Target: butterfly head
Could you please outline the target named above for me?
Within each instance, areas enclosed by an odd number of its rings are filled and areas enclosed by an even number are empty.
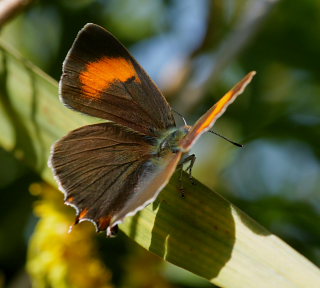
[[[158,143],[156,147],[156,153],[159,157],[160,156],[169,151],[172,152],[176,153],[180,151],[181,151],[179,144],[181,139],[183,139],[188,133],[191,128],[191,126],[185,126],[178,128],[174,128],[167,131],[160,137]]]

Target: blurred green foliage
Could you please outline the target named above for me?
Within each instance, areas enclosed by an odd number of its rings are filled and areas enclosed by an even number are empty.
[[[107,28],[127,46],[156,81],[176,110],[183,112],[188,122],[192,123],[217,99],[247,72],[255,69],[258,73],[245,95],[241,96],[216,125],[216,131],[246,145],[243,149],[238,149],[212,135],[204,135],[193,151],[199,157],[194,168],[194,176],[207,185],[230,199],[241,208],[316,264],[320,265],[320,204],[320,75],[318,55],[320,50],[320,2],[316,0],[276,1],[269,8],[260,6],[260,10],[256,9],[258,0],[225,1],[169,0],[164,1],[124,0],[71,0],[42,1],[36,1],[25,11],[1,29],[1,38],[54,78],[59,79],[63,60],[78,30],[87,22],[97,23]],[[29,240],[38,222],[32,211],[33,204],[38,198],[30,195],[28,187],[40,178],[0,147],[0,201],[1,205],[0,230],[0,281],[13,287],[26,287],[28,280],[22,282]],[[121,234],[116,240],[105,240],[103,236],[98,238],[98,254],[112,277],[109,284],[118,287],[209,287],[213,286],[192,275],[168,265],[137,247]],[[241,35],[231,38],[232,34],[241,31],[243,20],[259,15],[264,13],[265,18],[259,22],[259,28],[241,45]],[[247,26],[248,33],[256,27]]]

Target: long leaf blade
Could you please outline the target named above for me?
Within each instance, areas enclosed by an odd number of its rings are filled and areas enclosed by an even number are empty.
[[[216,285],[227,287],[320,287],[320,273],[318,268],[274,235],[270,233],[218,194],[199,183],[192,185],[185,179],[186,198],[182,200],[177,191],[178,182],[176,174],[156,201],[137,215],[128,219],[120,227],[127,235],[146,249],[175,264],[207,279]],[[90,123],[97,122],[97,119],[91,119],[65,108],[59,101],[57,83],[34,66],[23,59],[11,49],[0,43],[0,121],[0,144],[34,169],[50,184],[56,185],[51,172],[46,165],[52,143],[72,129]]]

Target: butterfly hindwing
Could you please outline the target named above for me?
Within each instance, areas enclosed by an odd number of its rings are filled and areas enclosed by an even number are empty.
[[[97,117],[109,120],[147,135],[157,135],[157,131],[161,131],[175,126],[174,120],[170,107],[162,94],[154,83],[143,69],[120,42],[106,30],[99,26],[94,24],[87,24],[79,33],[74,43],[67,56],[63,66],[63,72],[60,83],[60,93],[62,101],[68,106],[78,111]]]
[[[154,154],[154,138],[142,135],[112,123],[102,123],[82,127],[71,132],[54,144],[50,162],[61,189],[64,193],[66,203],[76,208],[77,212],[77,222],[87,220],[94,222],[98,231],[107,230],[109,237],[116,224],[120,223],[127,214],[133,215],[155,199],[161,189],[170,178],[180,157],[178,154],[168,153],[160,157]],[[165,173],[168,177],[166,181],[162,180]],[[128,212],[128,202],[130,208]]]
[[[108,226],[113,215],[121,210],[126,200],[129,198],[132,191],[136,186],[142,173],[144,164],[150,159],[152,152],[152,141],[150,139],[111,123],[101,123],[103,124],[88,125],[72,131],[56,143],[53,147],[51,162],[52,168],[61,188],[65,194],[65,201],[77,209],[79,220],[85,219],[94,221],[96,223],[98,230],[105,230]]]

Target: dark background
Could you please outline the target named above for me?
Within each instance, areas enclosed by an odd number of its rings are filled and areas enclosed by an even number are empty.
[[[205,135],[192,151],[198,156],[194,168],[194,176],[209,187],[220,193],[316,264],[320,265],[320,192],[320,63],[319,59],[320,43],[320,2],[316,0],[244,1],[165,0],[161,1],[125,0],[98,1],[90,0],[69,1],[65,0],[47,1],[35,1],[21,13],[2,28],[1,37],[24,56],[57,80],[60,76],[62,62],[78,31],[89,21],[106,27],[128,48],[156,82],[174,108],[185,116],[190,125],[219,98],[249,71],[256,70],[257,75],[246,91],[217,123],[214,130],[246,146],[242,150],[211,134]],[[30,240],[37,226],[40,213],[34,214],[34,203],[40,199],[29,186],[42,180],[0,146],[0,283],[9,287],[28,287],[31,281],[25,271],[26,264],[34,260],[30,252]],[[181,287],[213,287],[206,281],[164,262],[144,250],[120,233],[116,240],[107,240],[101,235],[94,240],[97,256],[110,276],[103,280],[105,284],[97,285],[91,287]],[[42,284],[57,287],[49,276]],[[75,287],[71,280],[66,287]]]

